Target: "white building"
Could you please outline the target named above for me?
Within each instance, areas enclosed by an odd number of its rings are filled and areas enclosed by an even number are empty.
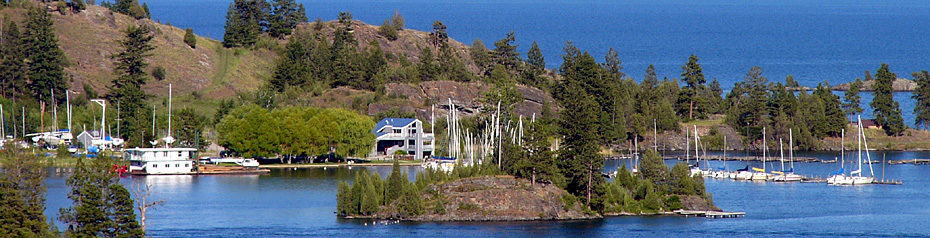
[[[418,159],[431,155],[434,149],[434,133],[426,133],[423,129],[423,124],[419,119],[401,118],[385,118],[376,124],[372,132],[376,137],[376,141],[373,155],[377,156],[384,155],[391,155],[399,151],[403,151],[409,155],[413,155]]]
[[[124,150],[123,159],[130,161],[130,165],[129,169],[132,174],[140,174],[144,175],[159,174],[190,174],[194,173],[195,165],[192,155],[198,150],[195,148],[134,148]]]

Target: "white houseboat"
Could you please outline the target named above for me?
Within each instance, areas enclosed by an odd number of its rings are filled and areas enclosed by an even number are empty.
[[[130,161],[129,173],[136,175],[176,174],[196,174],[195,161],[192,157],[197,148],[135,148],[124,150],[124,159]]]

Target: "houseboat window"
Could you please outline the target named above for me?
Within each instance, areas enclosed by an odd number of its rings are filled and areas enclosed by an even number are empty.
[[[185,168],[189,167],[189,164],[185,164]]]
[[[154,168],[157,168],[158,167],[157,164],[152,164],[153,169]]]
[[[163,157],[168,157],[167,153],[169,152],[163,152]]]
[[[176,167],[180,167],[180,164],[176,164]]]

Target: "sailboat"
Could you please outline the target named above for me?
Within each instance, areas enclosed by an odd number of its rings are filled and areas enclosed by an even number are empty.
[[[727,145],[726,137],[724,134],[724,142],[723,155],[722,159],[723,161],[724,167],[718,168],[720,170],[713,172],[713,177],[716,179],[723,179],[728,178],[730,177],[730,173],[727,169],[726,155]]]
[[[695,144],[694,148],[695,152],[695,158],[696,162],[695,166],[691,167],[689,163],[690,170],[690,174],[692,177],[696,175],[703,176],[704,172],[700,169],[700,165],[698,141],[698,137],[697,133],[696,124],[694,127],[694,138]]]
[[[870,184],[874,181],[874,177],[870,176],[862,176],[862,146],[865,145],[867,160],[871,169],[870,157],[867,144],[861,123],[861,116],[857,116],[857,125],[858,133],[857,138],[859,142],[857,151],[858,163],[858,169],[853,171],[847,176],[842,169],[838,172],[834,173],[831,177],[827,179],[827,184],[842,185],[857,185]]]
[[[762,160],[763,168],[759,168],[753,167],[752,169],[753,171],[750,180],[768,180],[772,178],[772,174],[766,172],[766,155],[767,147],[765,135],[765,129],[763,126],[763,156]]]
[[[785,170],[784,165],[784,157],[783,148],[781,148],[782,143],[780,138],[781,162],[782,171],[772,172],[780,175],[773,177],[773,181],[780,182],[793,182],[802,181],[802,176],[794,174],[793,161],[793,134],[790,128],[789,130],[789,158],[790,168],[787,170]]]

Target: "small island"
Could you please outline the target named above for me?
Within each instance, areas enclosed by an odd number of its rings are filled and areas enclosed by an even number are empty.
[[[565,174],[559,172],[545,176],[525,177],[497,168],[497,164],[485,163],[478,165],[458,165],[452,172],[444,172],[428,168],[417,174],[416,182],[409,182],[397,163],[388,179],[383,181],[379,175],[364,171],[357,173],[353,184],[339,182],[337,196],[337,216],[350,219],[390,219],[410,221],[509,221],[598,219],[607,216],[642,215],[673,215],[675,210],[723,211],[713,204],[710,194],[706,192],[702,176],[692,176],[686,163],[678,163],[670,169],[655,151],[647,151],[644,155],[639,173],[633,173],[621,165],[614,180],[608,181],[599,174],[590,180],[596,182],[590,195],[586,193],[574,194],[568,189]]]

